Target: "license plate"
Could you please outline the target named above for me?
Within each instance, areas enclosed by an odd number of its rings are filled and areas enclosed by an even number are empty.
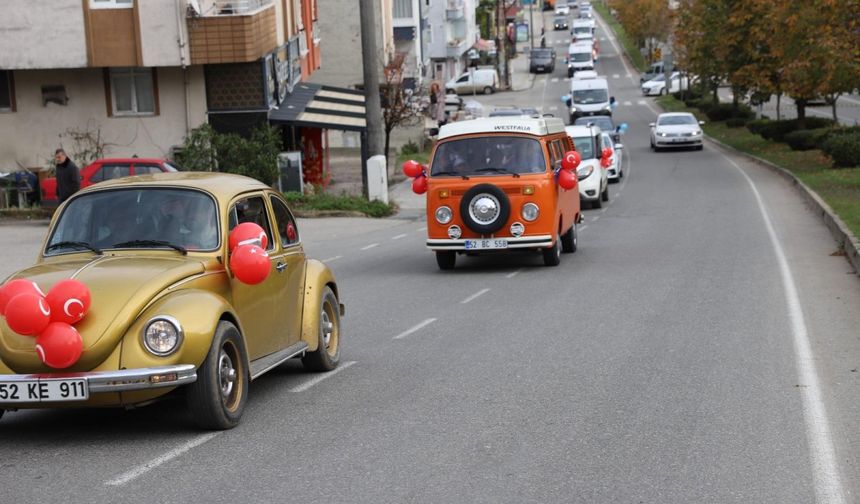
[[[465,240],[465,250],[486,249],[504,249],[508,247],[508,243],[506,239],[483,239],[479,240]]]
[[[50,402],[81,401],[89,399],[88,385],[85,379],[50,379],[46,378],[23,381],[5,382],[0,379],[0,403],[17,402],[25,403],[38,402]]]

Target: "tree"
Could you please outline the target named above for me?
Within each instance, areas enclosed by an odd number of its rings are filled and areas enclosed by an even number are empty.
[[[422,116],[420,112],[420,99],[421,91],[417,89],[410,89],[405,85],[403,75],[405,57],[401,54],[397,54],[385,68],[384,73],[385,82],[380,87],[384,135],[384,154],[387,161],[389,158],[391,133],[395,128],[405,126],[414,126],[420,123]]]
[[[772,0],[746,0],[742,6],[734,6],[728,18],[726,40],[729,47],[728,76],[733,88],[734,102],[736,106],[740,95],[750,92],[754,103],[764,103],[775,93],[778,97],[782,94],[780,74],[782,63],[782,48],[778,33],[779,29],[775,5]]]
[[[611,7],[617,11],[619,20],[628,34],[635,40],[640,48],[646,47],[648,54],[648,62],[651,63],[654,50],[654,41],[665,42],[668,38],[671,27],[671,14],[666,0],[629,0],[611,2]]]
[[[684,63],[689,72],[699,77],[703,87],[703,95],[706,90],[712,91],[714,103],[718,101],[717,93],[719,85],[727,76],[728,48],[724,41],[727,30],[728,7],[727,0],[683,0],[678,7],[678,20],[675,32],[675,45],[681,47],[686,59]]]
[[[248,176],[256,179],[267,185],[272,185],[278,178],[277,157],[282,148],[281,138],[278,129],[267,124],[262,125],[253,131],[249,139],[234,133],[225,134],[216,132],[208,123],[193,130],[185,140],[181,157],[179,162],[184,170],[195,171],[220,171]]]

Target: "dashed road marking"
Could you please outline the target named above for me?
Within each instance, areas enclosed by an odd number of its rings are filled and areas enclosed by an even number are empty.
[[[400,234],[395,236],[390,239],[392,240],[398,240],[407,236],[407,234],[403,233],[405,234]]]
[[[632,102],[630,101],[626,101],[622,103],[626,106],[632,106]]]
[[[412,327],[401,333],[392,338],[396,340],[398,339],[402,339],[416,332],[437,320],[436,318],[429,318]]]
[[[362,251],[371,249],[376,247],[380,245],[377,243],[373,243],[361,248]]]
[[[324,380],[348,368],[357,362],[355,361],[349,361],[341,363],[335,370],[324,373],[320,373],[313,378],[305,382],[290,389],[291,392],[296,393],[305,391]]]
[[[560,79],[557,77],[551,79],[551,82],[555,83],[559,82]]]
[[[182,455],[190,450],[207,442],[225,431],[220,431],[201,435],[185,443],[150,461],[140,465],[106,482],[105,485],[110,486],[121,486],[139,477],[153,469]]]
[[[420,232],[422,232],[427,230],[427,226],[424,226],[420,228],[417,230]]]
[[[640,100],[636,102],[638,105],[647,106],[647,102],[644,100]]]
[[[558,110],[558,107],[556,106],[551,106],[550,105],[549,110],[554,111]]]
[[[489,288],[485,288],[466,298],[459,303],[462,304],[466,304],[470,302],[484,294],[490,290]]]
[[[620,77],[620,75],[618,74],[613,74],[612,77],[614,79],[619,79]]]
[[[514,277],[524,270],[524,268],[521,268],[508,274],[505,277],[509,279]]]
[[[343,257],[342,255],[339,255],[325,259],[322,260],[323,263],[331,262],[339,259]]]

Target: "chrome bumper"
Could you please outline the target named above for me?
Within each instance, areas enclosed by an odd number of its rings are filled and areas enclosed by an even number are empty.
[[[9,382],[29,382],[42,379],[50,380],[63,379],[85,379],[90,393],[120,392],[179,386],[196,382],[196,366],[188,364],[179,365],[111,371],[72,373],[28,374],[0,375],[0,381]]]
[[[532,248],[548,248],[552,246],[554,238],[550,235],[537,235],[517,238],[511,237],[498,237],[495,239],[505,239],[508,243],[508,247],[499,249],[467,249],[470,251],[483,252],[502,251],[511,249]],[[463,251],[467,250],[465,246],[466,239],[427,239],[426,244],[427,248],[431,250],[446,250]]]

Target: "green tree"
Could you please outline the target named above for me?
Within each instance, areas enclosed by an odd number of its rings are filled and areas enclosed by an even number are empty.
[[[257,179],[267,185],[271,185],[278,179],[277,156],[282,149],[282,145],[279,128],[262,125],[252,132],[249,139],[234,133],[226,134],[218,133],[207,123],[191,132],[184,142],[182,156],[178,161],[184,170],[197,171],[218,171],[243,175]]]

